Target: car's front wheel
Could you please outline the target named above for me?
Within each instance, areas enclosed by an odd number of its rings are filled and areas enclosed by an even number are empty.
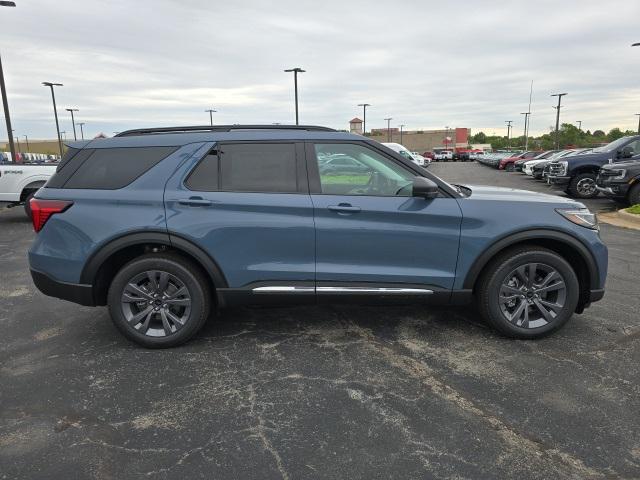
[[[508,172],[513,172],[515,169],[515,167],[513,163],[510,163],[506,165],[505,170]]]
[[[177,255],[165,254],[147,254],[129,262],[115,276],[108,291],[108,304],[111,317],[116,327],[129,339],[148,348],[164,348],[176,346],[185,342],[198,332],[208,318],[211,301],[210,287],[200,270],[189,261]]]
[[[629,204],[632,205],[640,204],[640,184],[636,184],[629,190],[628,197]]]
[[[524,339],[539,338],[560,328],[569,320],[576,308],[579,297],[579,283],[576,275],[570,264],[564,258],[552,251],[536,246],[524,246],[509,250],[492,261],[479,281],[476,293],[480,310],[488,323],[507,336]]]
[[[568,187],[568,193],[573,197],[587,199],[596,197],[599,193],[596,187],[596,174],[592,173],[581,173],[572,178]]]

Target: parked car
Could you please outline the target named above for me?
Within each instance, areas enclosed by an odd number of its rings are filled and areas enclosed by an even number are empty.
[[[549,183],[564,186],[568,195],[574,198],[592,198],[598,195],[599,191],[596,187],[596,177],[601,167],[608,163],[624,162],[636,155],[640,154],[640,135],[623,137],[614,141],[605,146],[596,148],[590,153],[571,157],[552,162],[549,166],[549,175],[547,179]]]
[[[56,165],[35,163],[34,164],[6,162],[0,162],[0,203],[4,203],[11,207],[23,205],[27,216],[31,218],[30,204],[29,201],[38,189],[43,186],[50,177],[55,173]]]
[[[513,156],[515,154],[514,152],[496,151],[477,158],[476,161],[494,168],[498,168],[500,161],[505,158]]]
[[[427,165],[424,158],[420,155],[414,152],[409,151],[407,148],[400,144],[396,143],[386,142],[382,142],[382,144],[394,151],[398,153],[409,160],[423,167]]]
[[[596,179],[597,190],[606,196],[620,202],[630,205],[640,204],[640,155],[636,155],[627,161],[608,164],[602,166]]]
[[[28,255],[33,282],[43,293],[89,306],[107,305],[115,326],[128,338],[150,348],[170,347],[188,341],[203,325],[212,309],[232,305],[360,302],[438,304],[465,304],[476,298],[479,312],[501,333],[516,338],[536,338],[553,332],[604,295],[608,250],[598,236],[596,217],[581,203],[566,198],[504,188],[448,184],[397,153],[369,139],[321,126],[230,126],[141,129],[123,132],[112,138],[73,143],[51,179],[31,200],[36,236]],[[369,167],[369,175],[321,175],[319,158],[345,155]]]
[[[426,167],[430,164],[431,160],[430,158],[427,158],[423,156],[419,153],[415,151],[412,151],[411,154],[415,163],[421,166]]]
[[[554,160],[548,159],[536,164],[532,169],[532,175],[534,179],[539,180],[545,180],[548,175],[549,169],[549,164]],[[576,149],[572,151],[567,155],[563,158],[574,156],[577,155],[581,155],[590,153],[594,149],[590,148],[583,148],[581,149]]]
[[[527,160],[532,159],[539,155],[542,152],[536,151],[527,151],[522,153],[504,158],[500,160],[498,167],[499,170],[514,171],[515,169],[515,162],[520,159]]]
[[[369,168],[361,162],[347,155],[337,155],[330,157],[326,157],[319,161],[318,164],[319,171],[321,175],[331,175],[335,174],[342,175],[361,175],[369,172]]]
[[[544,162],[552,161],[569,156],[574,152],[570,148],[565,150],[561,150],[556,152],[552,155],[545,159],[534,159],[524,162],[522,172],[530,176],[533,176],[533,168],[537,165]]]
[[[453,152],[451,151],[446,150],[443,150],[439,151],[435,151],[434,154],[434,160],[437,161],[446,161],[453,160]]]
[[[543,152],[536,156],[531,159],[519,159],[514,162],[514,170],[522,172],[524,164],[525,163],[532,160],[540,160],[547,159],[559,150],[551,150]]]

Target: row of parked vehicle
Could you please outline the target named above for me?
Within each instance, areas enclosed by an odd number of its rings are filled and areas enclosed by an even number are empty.
[[[537,180],[543,180],[550,184],[561,185],[569,196],[576,198],[593,198],[601,193],[617,201],[629,204],[640,204],[640,135],[621,138],[601,147],[557,150],[516,152],[497,152],[485,155],[477,160],[482,163],[501,170],[521,172]]]
[[[40,162],[45,163],[52,162],[56,162],[60,160],[60,157],[55,155],[35,153],[23,152],[25,153],[16,152],[16,163],[29,163]],[[10,152],[0,152],[0,163],[5,162],[12,162],[12,156]]]

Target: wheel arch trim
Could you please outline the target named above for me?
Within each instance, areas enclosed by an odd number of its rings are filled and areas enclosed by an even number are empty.
[[[485,266],[498,254],[502,251],[514,245],[528,241],[534,242],[537,240],[552,240],[560,242],[575,249],[586,264],[589,274],[590,282],[591,286],[599,284],[599,271],[598,266],[593,256],[583,242],[571,235],[560,231],[548,229],[535,229],[522,231],[510,234],[493,243],[488,247],[476,258],[466,274],[462,289],[472,289]]]
[[[105,261],[114,254],[128,247],[151,243],[172,247],[189,255],[198,261],[212,281],[215,287],[226,288],[227,284],[226,278],[216,261],[203,250],[192,242],[178,235],[164,231],[145,231],[128,233],[111,240],[97,249],[85,264],[80,277],[80,283],[87,284],[94,284],[98,273]]]

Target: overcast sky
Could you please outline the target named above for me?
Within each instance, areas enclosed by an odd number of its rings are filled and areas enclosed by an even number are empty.
[[[56,92],[62,129],[72,138],[71,120],[64,107],[80,108],[76,120],[86,122],[85,133],[89,136],[143,126],[208,124],[207,108],[216,108],[215,123],[293,123],[293,77],[282,69],[298,66],[308,71],[299,76],[300,122],[346,129],[351,118],[362,115],[358,103],[368,102],[367,128],[385,127],[384,117],[393,117],[392,126],[404,123],[406,129],[441,128],[447,125],[506,135],[505,120],[514,120],[514,133],[520,134],[533,79],[532,133],[545,132],[555,121],[551,92],[570,92],[563,100],[562,122],[583,121],[583,129],[636,128],[640,104],[640,47],[631,48],[629,44],[640,41],[640,1],[475,1],[307,1],[97,0],[16,0],[17,8],[0,8],[0,46],[6,79],[13,125],[17,135],[33,138],[55,138],[55,129],[50,94],[41,81],[64,83]],[[0,138],[6,137],[3,117]]]

